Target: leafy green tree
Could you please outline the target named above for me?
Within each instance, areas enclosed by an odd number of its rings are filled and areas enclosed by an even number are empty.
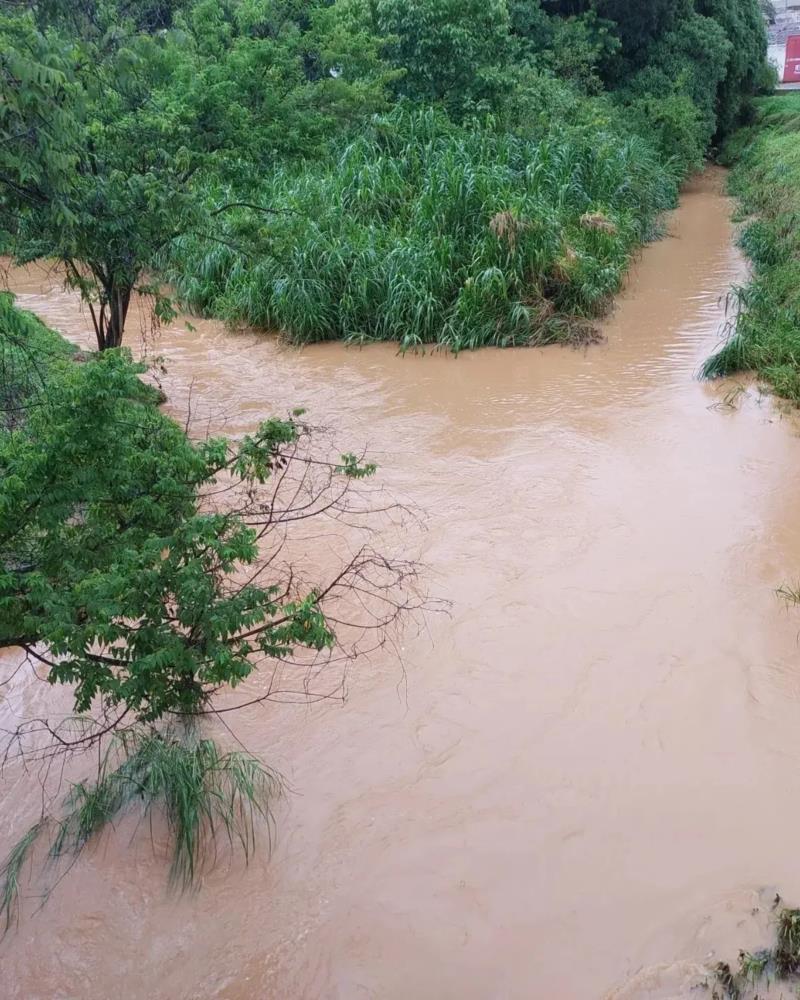
[[[597,0],[595,8],[600,16],[614,23],[621,42],[621,55],[635,65],[645,60],[648,46],[655,41],[690,12],[690,5],[683,0],[639,0],[635,3],[631,3],[626,0]]]
[[[603,79],[608,73],[620,50],[620,42],[615,33],[611,22],[598,16],[593,10],[583,15],[558,20],[552,43],[552,49],[545,62],[557,77],[577,83],[585,92],[598,94],[603,91]]]
[[[512,83],[509,72],[511,55],[509,10],[505,0],[376,0],[375,11],[378,34],[392,39],[388,47],[390,62],[406,73],[397,86],[398,92],[415,101],[441,102],[457,117],[474,110],[495,108]]]
[[[652,69],[663,71],[668,84],[675,81],[676,58],[686,57],[690,63],[697,57],[706,65],[723,56],[727,69],[722,78],[711,84],[718,129],[723,136],[730,131],[741,111],[743,99],[755,90],[760,80],[766,53],[763,4],[757,0],[639,0],[635,4],[625,0],[544,0],[544,8],[549,12],[567,18],[594,13],[612,28],[620,43],[619,58],[605,60],[601,68],[602,78],[612,86],[626,85],[636,71]],[[717,38],[708,35],[707,41],[715,46],[702,52],[694,45],[699,32],[713,30],[700,28],[697,15],[713,20],[724,31],[726,44],[717,45]],[[706,84],[709,80],[709,73],[701,68],[700,76]],[[706,94],[702,103],[705,111],[710,96]],[[659,95],[655,91],[648,96],[656,99]],[[527,0],[516,0],[523,6]]]
[[[521,42],[521,52],[523,56],[534,57],[552,46],[553,30],[556,23],[555,19],[549,16],[543,8],[540,0],[509,0],[508,5],[510,29],[515,38]]]
[[[724,138],[743,116],[749,99],[764,78],[766,42],[763,20],[755,0],[734,0],[717,3],[712,0],[699,0],[694,4],[685,7],[682,15],[646,47],[642,67],[628,76],[616,95],[632,113],[632,119],[640,128],[649,123],[663,151],[688,165],[697,166],[713,140]]]
[[[200,223],[193,187],[195,176],[226,143],[222,109],[210,109],[208,91],[203,108],[199,87],[183,87],[192,75],[176,41],[135,34],[102,50],[101,45],[38,31],[31,17],[0,20],[2,88],[0,154],[0,227],[15,258],[22,263],[45,256],[62,262],[68,279],[89,305],[99,349],[120,345],[134,291],[155,292],[155,311],[161,318],[169,314],[158,288],[140,279],[172,236]]]
[[[264,422],[256,432],[235,442],[219,439],[194,442],[154,405],[156,392],[141,382],[142,368],[117,349],[74,361],[33,318],[15,311],[6,295],[0,299],[0,358],[16,360],[2,371],[16,383],[0,393],[0,400],[25,418],[0,428],[0,650],[15,647],[54,685],[68,685],[73,694],[73,716],[25,720],[5,738],[4,754],[44,757],[96,748],[102,760],[95,783],[77,783],[65,800],[62,815],[47,812],[18,843],[0,870],[0,910],[9,922],[17,904],[21,868],[36,842],[49,837],[51,857],[81,850],[92,835],[137,800],[147,810],[163,805],[174,838],[172,877],[185,886],[192,883],[207,839],[219,828],[250,853],[257,819],[269,822],[270,801],[280,784],[262,762],[243,752],[223,754],[199,729],[203,717],[274,698],[310,699],[335,696],[343,681],[342,666],[365,648],[375,648],[398,617],[415,605],[412,565],[393,561],[373,548],[373,509],[365,486],[355,486],[375,470],[349,454],[332,461],[299,415]],[[311,551],[305,561],[286,557],[294,532],[312,519],[319,539],[327,521],[336,534],[335,557],[327,548],[324,571]],[[257,669],[261,672],[256,690],[219,705],[213,696],[236,688]],[[374,510],[383,520],[388,510],[383,498]],[[351,546],[343,545],[341,523],[346,522]],[[40,365],[33,376],[21,356]]]
[[[263,583],[269,561],[262,550],[284,540],[285,525],[301,512],[344,509],[349,482],[373,471],[348,456],[333,465],[317,460],[313,480],[301,452],[310,432],[296,419],[269,421],[236,444],[219,438],[195,444],[153,405],[153,392],[139,381],[140,368],[119,352],[109,352],[83,364],[53,361],[44,399],[37,400],[22,428],[0,437],[0,647],[19,646],[49,667],[49,681],[74,685],[76,711],[86,713],[98,698],[104,708],[149,723],[169,713],[199,713],[220,684],[235,686],[251,672],[258,658],[284,659],[298,646],[324,651],[336,640],[323,608],[372,565],[372,552],[366,548],[332,575],[335,581],[298,592],[295,584],[275,576]],[[284,491],[299,471],[304,493],[294,510],[281,493],[279,506],[273,487]],[[224,507],[208,498],[218,492],[229,498]]]
[[[322,5],[310,12],[308,30],[300,39],[307,73],[316,80],[316,105],[329,111],[338,131],[372,113],[388,110],[390,104],[387,96],[391,87],[405,75],[401,69],[391,67],[385,57],[386,46],[390,40],[381,34],[378,24],[365,0],[335,0],[329,5]]]
[[[0,238],[20,263],[46,257],[63,263],[68,281],[88,303],[99,349],[120,346],[130,305],[137,291],[152,297],[154,318],[169,319],[172,307],[157,278],[165,250],[177,236],[195,232],[212,241],[225,239],[226,199],[212,206],[203,195],[209,179],[241,192],[279,161],[316,150],[334,128],[341,128],[359,114],[381,107],[389,73],[378,59],[377,46],[363,31],[347,37],[331,11],[312,17],[306,37],[292,18],[274,19],[274,6],[261,0],[232,0],[224,4],[200,0],[179,14],[170,10],[175,29],[151,34],[129,20],[104,30],[103,17],[88,18],[84,35],[40,27],[32,13],[0,14]],[[304,58],[314,48],[320,77],[309,81]]]
[[[635,3],[624,0],[544,0],[544,5],[547,10],[562,17],[575,17],[593,11],[599,16],[614,23],[622,46],[623,58],[641,59],[648,45],[660,36],[682,16],[686,13],[685,3],[680,0],[639,0]]]
[[[509,6],[512,32],[519,46],[522,57],[538,68],[549,71],[559,78],[577,84],[584,92],[597,93],[603,91],[603,78],[620,51],[620,42],[612,22],[602,18],[593,10],[565,17],[549,17],[537,0],[513,0]]]
[[[764,77],[767,47],[767,37],[763,16],[758,5],[750,0],[697,0],[698,12],[722,26],[731,45],[725,68],[725,74],[716,91],[716,120],[718,137],[728,136],[740,121],[751,95],[755,93]]]
[[[82,37],[93,35],[101,36],[122,23],[130,24],[135,30],[153,33],[171,27],[176,13],[187,5],[187,0],[70,0],[69,4],[61,0],[16,0],[16,7],[31,9],[43,29],[59,25]]]
[[[632,77],[628,85],[628,93],[651,100],[677,95],[688,95],[696,109],[701,130],[700,152],[704,154],[717,129],[717,94],[726,74],[726,69],[732,46],[722,26],[713,19],[692,13],[663,36],[649,50],[649,64]]]
[[[65,212],[65,195],[76,163],[71,148],[75,122],[71,106],[74,93],[68,82],[69,45],[60,44],[36,31],[30,18],[5,18],[0,21],[0,155],[0,223],[7,229],[13,225],[13,215],[42,200],[41,189],[49,186],[55,213],[62,217]]]

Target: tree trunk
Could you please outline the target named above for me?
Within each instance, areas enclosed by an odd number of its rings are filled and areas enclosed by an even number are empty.
[[[103,299],[98,314],[92,308],[92,315],[99,351],[121,346],[123,339],[125,325],[133,289],[130,285],[121,287],[113,282],[109,285],[104,287]]]
[[[112,296],[110,300],[110,306],[108,330],[106,336],[106,347],[119,347],[123,339],[124,329],[131,298],[132,289],[128,287],[120,289],[115,287],[112,292]]]

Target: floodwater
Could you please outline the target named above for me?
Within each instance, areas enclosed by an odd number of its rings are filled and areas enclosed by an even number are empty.
[[[239,434],[270,414],[303,404],[354,451],[368,445],[388,488],[426,512],[426,530],[408,541],[425,561],[430,592],[453,603],[450,616],[432,615],[425,631],[408,634],[400,661],[390,648],[354,670],[346,704],[260,706],[229,720],[238,738],[285,774],[293,789],[278,811],[274,856],[222,865],[195,895],[168,896],[164,861],[132,827],[112,833],[78,862],[37,914],[30,902],[20,926],[0,947],[0,994],[7,999],[248,1000],[498,1000],[693,996],[704,964],[762,944],[773,894],[800,904],[797,834],[800,814],[800,612],[784,607],[774,589],[800,577],[800,444],[795,423],[749,386],[700,384],[693,376],[720,336],[726,290],[744,275],[718,170],[690,184],[663,240],[644,251],[597,347],[398,357],[388,345],[358,350],[327,344],[298,352],[206,321],[164,329],[160,343],[172,411],[183,415],[188,401],[216,429]],[[73,299],[42,276],[14,275],[19,301],[76,340],[86,340],[86,322]],[[0,848],[35,820],[41,794],[35,780],[11,776],[1,785]]]

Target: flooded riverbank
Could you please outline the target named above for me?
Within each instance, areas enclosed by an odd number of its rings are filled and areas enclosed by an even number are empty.
[[[800,902],[794,830],[800,815],[800,617],[782,606],[773,589],[800,576],[800,444],[794,424],[751,390],[728,406],[730,388],[697,383],[693,374],[718,340],[727,288],[743,277],[719,173],[711,170],[687,189],[666,239],[645,250],[597,348],[398,357],[387,344],[358,351],[325,344],[300,352],[205,321],[165,328],[159,342],[171,412],[233,435],[300,404],[356,451],[367,445],[388,487],[427,512],[427,532],[410,540],[429,568],[430,588],[453,604],[451,617],[434,616],[426,632],[408,639],[401,664],[389,650],[354,669],[347,705],[263,706],[234,719],[236,736],[287,775],[294,791],[279,812],[275,855],[214,873],[199,893],[176,900],[166,896],[163,859],[153,858],[147,837],[108,836],[70,872],[44,907],[1,945],[3,995],[12,998],[319,998],[400,1000],[683,995],[709,954],[730,958],[753,941],[773,885],[792,903]],[[77,302],[40,273],[13,277],[19,304],[78,341],[89,343]],[[0,786],[2,850],[36,817],[40,789],[21,777]]]

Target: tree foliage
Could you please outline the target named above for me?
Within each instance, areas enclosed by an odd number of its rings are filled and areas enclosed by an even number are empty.
[[[23,658],[4,685],[28,662],[36,680],[68,687],[73,711],[23,720],[5,731],[0,760],[43,759],[96,747],[102,758],[96,780],[74,784],[60,810],[43,813],[0,867],[0,907],[9,922],[16,911],[22,869],[37,843],[49,838],[51,859],[79,852],[97,832],[133,805],[165,811],[173,844],[172,878],[185,888],[205,861],[206,847],[221,833],[250,856],[258,824],[269,824],[271,803],[281,784],[264,764],[246,752],[225,753],[197,730],[203,717],[272,699],[311,700],[342,694],[348,663],[361,653],[379,647],[398,618],[417,607],[414,566],[373,547],[379,527],[402,512],[380,496],[373,501],[366,483],[375,469],[350,453],[332,459],[324,434],[303,423],[300,413],[268,421],[235,442],[220,438],[191,441],[183,428],[157,410],[157,392],[140,379],[145,370],[119,348],[92,356],[74,355],[58,337],[3,296],[0,300],[0,354],[7,414],[0,429],[0,650],[20,646]],[[315,549],[296,553],[295,533],[310,521],[324,558]],[[219,705],[213,696],[233,691],[257,670],[256,690]]]
[[[337,635],[325,610],[354,584],[367,591],[392,582],[393,568],[364,547],[307,590],[274,565],[290,520],[346,510],[349,482],[372,472],[350,457],[331,465],[304,457],[301,447],[310,432],[296,418],[269,421],[235,444],[220,438],[194,443],[153,405],[152,392],[139,381],[140,368],[116,351],[83,363],[53,361],[45,398],[39,397],[21,428],[0,438],[0,647],[20,646],[49,669],[50,682],[71,684],[77,713],[95,708],[149,723],[169,713],[192,714],[202,710],[210,695],[222,686],[237,686],[261,659],[276,662],[290,658],[301,647],[319,654],[334,647]],[[288,492],[290,481],[303,494],[294,507],[276,489]]]
[[[388,53],[392,65],[405,71],[397,86],[399,92],[414,101],[440,102],[457,117],[471,111],[495,108],[509,87],[510,25],[506,0],[376,0],[375,15],[380,33],[390,38]]]
[[[582,63],[584,80],[593,81],[589,66],[611,87],[634,91],[638,98],[646,99],[646,107],[655,111],[655,102],[664,97],[675,107],[674,97],[688,96],[697,106],[704,125],[701,153],[712,137],[723,138],[736,126],[745,109],[747,100],[757,89],[762,79],[766,53],[766,35],[761,4],[755,0],[641,0],[635,4],[624,0],[545,0],[541,7],[526,0],[514,0],[514,7],[531,17],[530,10],[546,11],[569,24],[594,16],[618,42],[617,53],[593,53],[590,41],[563,37],[574,53],[573,60]],[[541,13],[532,22],[541,35]],[[551,40],[546,43],[558,53],[562,46]]]
[[[718,138],[728,137],[745,116],[751,96],[758,91],[765,76],[765,62],[766,36],[763,16],[757,6],[751,3],[731,3],[724,0],[698,0],[698,13],[712,19],[722,27],[730,45],[723,75],[716,89],[715,100],[716,134]]]

